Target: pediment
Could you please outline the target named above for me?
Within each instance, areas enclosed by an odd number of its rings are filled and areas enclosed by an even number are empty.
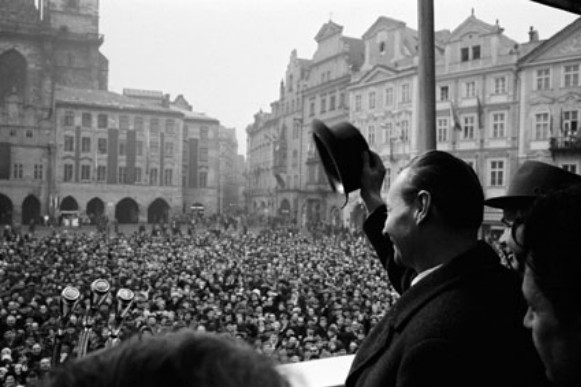
[[[540,55],[535,59],[541,61],[546,59],[548,60],[556,58],[575,56],[581,56],[581,30],[577,30],[575,34],[567,38],[555,45],[553,45],[547,50]]]
[[[471,37],[498,32],[502,32],[502,29],[497,25],[491,25],[480,20],[473,16],[470,16],[451,33],[449,41],[455,41],[467,39]]]
[[[382,30],[392,30],[398,28],[402,28],[406,26],[404,22],[394,19],[383,16],[380,16],[377,20],[363,35],[363,39],[367,39],[375,35]]]
[[[581,94],[579,93],[574,92],[570,92],[556,99],[560,103],[577,103],[581,101]]]
[[[338,34],[341,34],[343,30],[342,26],[332,21],[329,21],[323,25],[315,37],[315,41],[320,42],[332,36],[334,36]]]
[[[364,76],[361,79],[358,83],[363,84],[379,82],[390,79],[397,74],[397,70],[390,68],[386,66],[375,66]]]
[[[531,63],[547,61],[553,61],[556,59],[567,57],[581,56],[581,17],[541,44],[523,57],[521,61],[523,63]]]
[[[529,103],[531,105],[546,105],[551,104],[554,102],[554,98],[548,97],[549,96],[540,95],[542,96],[538,96],[530,100]]]

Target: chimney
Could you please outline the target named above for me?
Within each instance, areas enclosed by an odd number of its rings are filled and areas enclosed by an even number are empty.
[[[539,39],[539,35],[537,30],[532,26],[531,26],[528,35],[529,33],[529,42],[537,42]]]

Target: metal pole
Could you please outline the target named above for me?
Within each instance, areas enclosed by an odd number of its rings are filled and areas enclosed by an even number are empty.
[[[433,0],[418,0],[418,24],[419,46],[419,58],[418,75],[419,89],[418,144],[418,152],[436,149],[435,101],[435,68],[434,33],[434,15]]]

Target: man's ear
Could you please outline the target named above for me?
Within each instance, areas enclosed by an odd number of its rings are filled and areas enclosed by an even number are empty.
[[[418,225],[424,222],[427,218],[431,208],[431,201],[432,201],[430,192],[424,190],[420,190],[417,194],[415,201],[416,203],[415,218]]]

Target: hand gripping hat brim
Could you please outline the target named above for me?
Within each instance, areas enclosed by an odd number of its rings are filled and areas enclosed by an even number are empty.
[[[345,194],[345,198],[347,203],[349,193],[361,188],[362,155],[364,151],[368,151],[369,147],[365,139],[357,128],[347,122],[343,122],[331,127],[326,126],[322,121],[314,120],[312,125],[314,142],[320,157],[321,161],[329,182],[333,191]]]
[[[553,191],[575,185],[581,184],[581,176],[564,170],[556,166],[541,162],[535,161],[527,161],[518,168],[509,185],[507,195],[486,199],[485,204],[491,207],[503,209],[519,208],[524,206],[528,206],[536,197]]]

